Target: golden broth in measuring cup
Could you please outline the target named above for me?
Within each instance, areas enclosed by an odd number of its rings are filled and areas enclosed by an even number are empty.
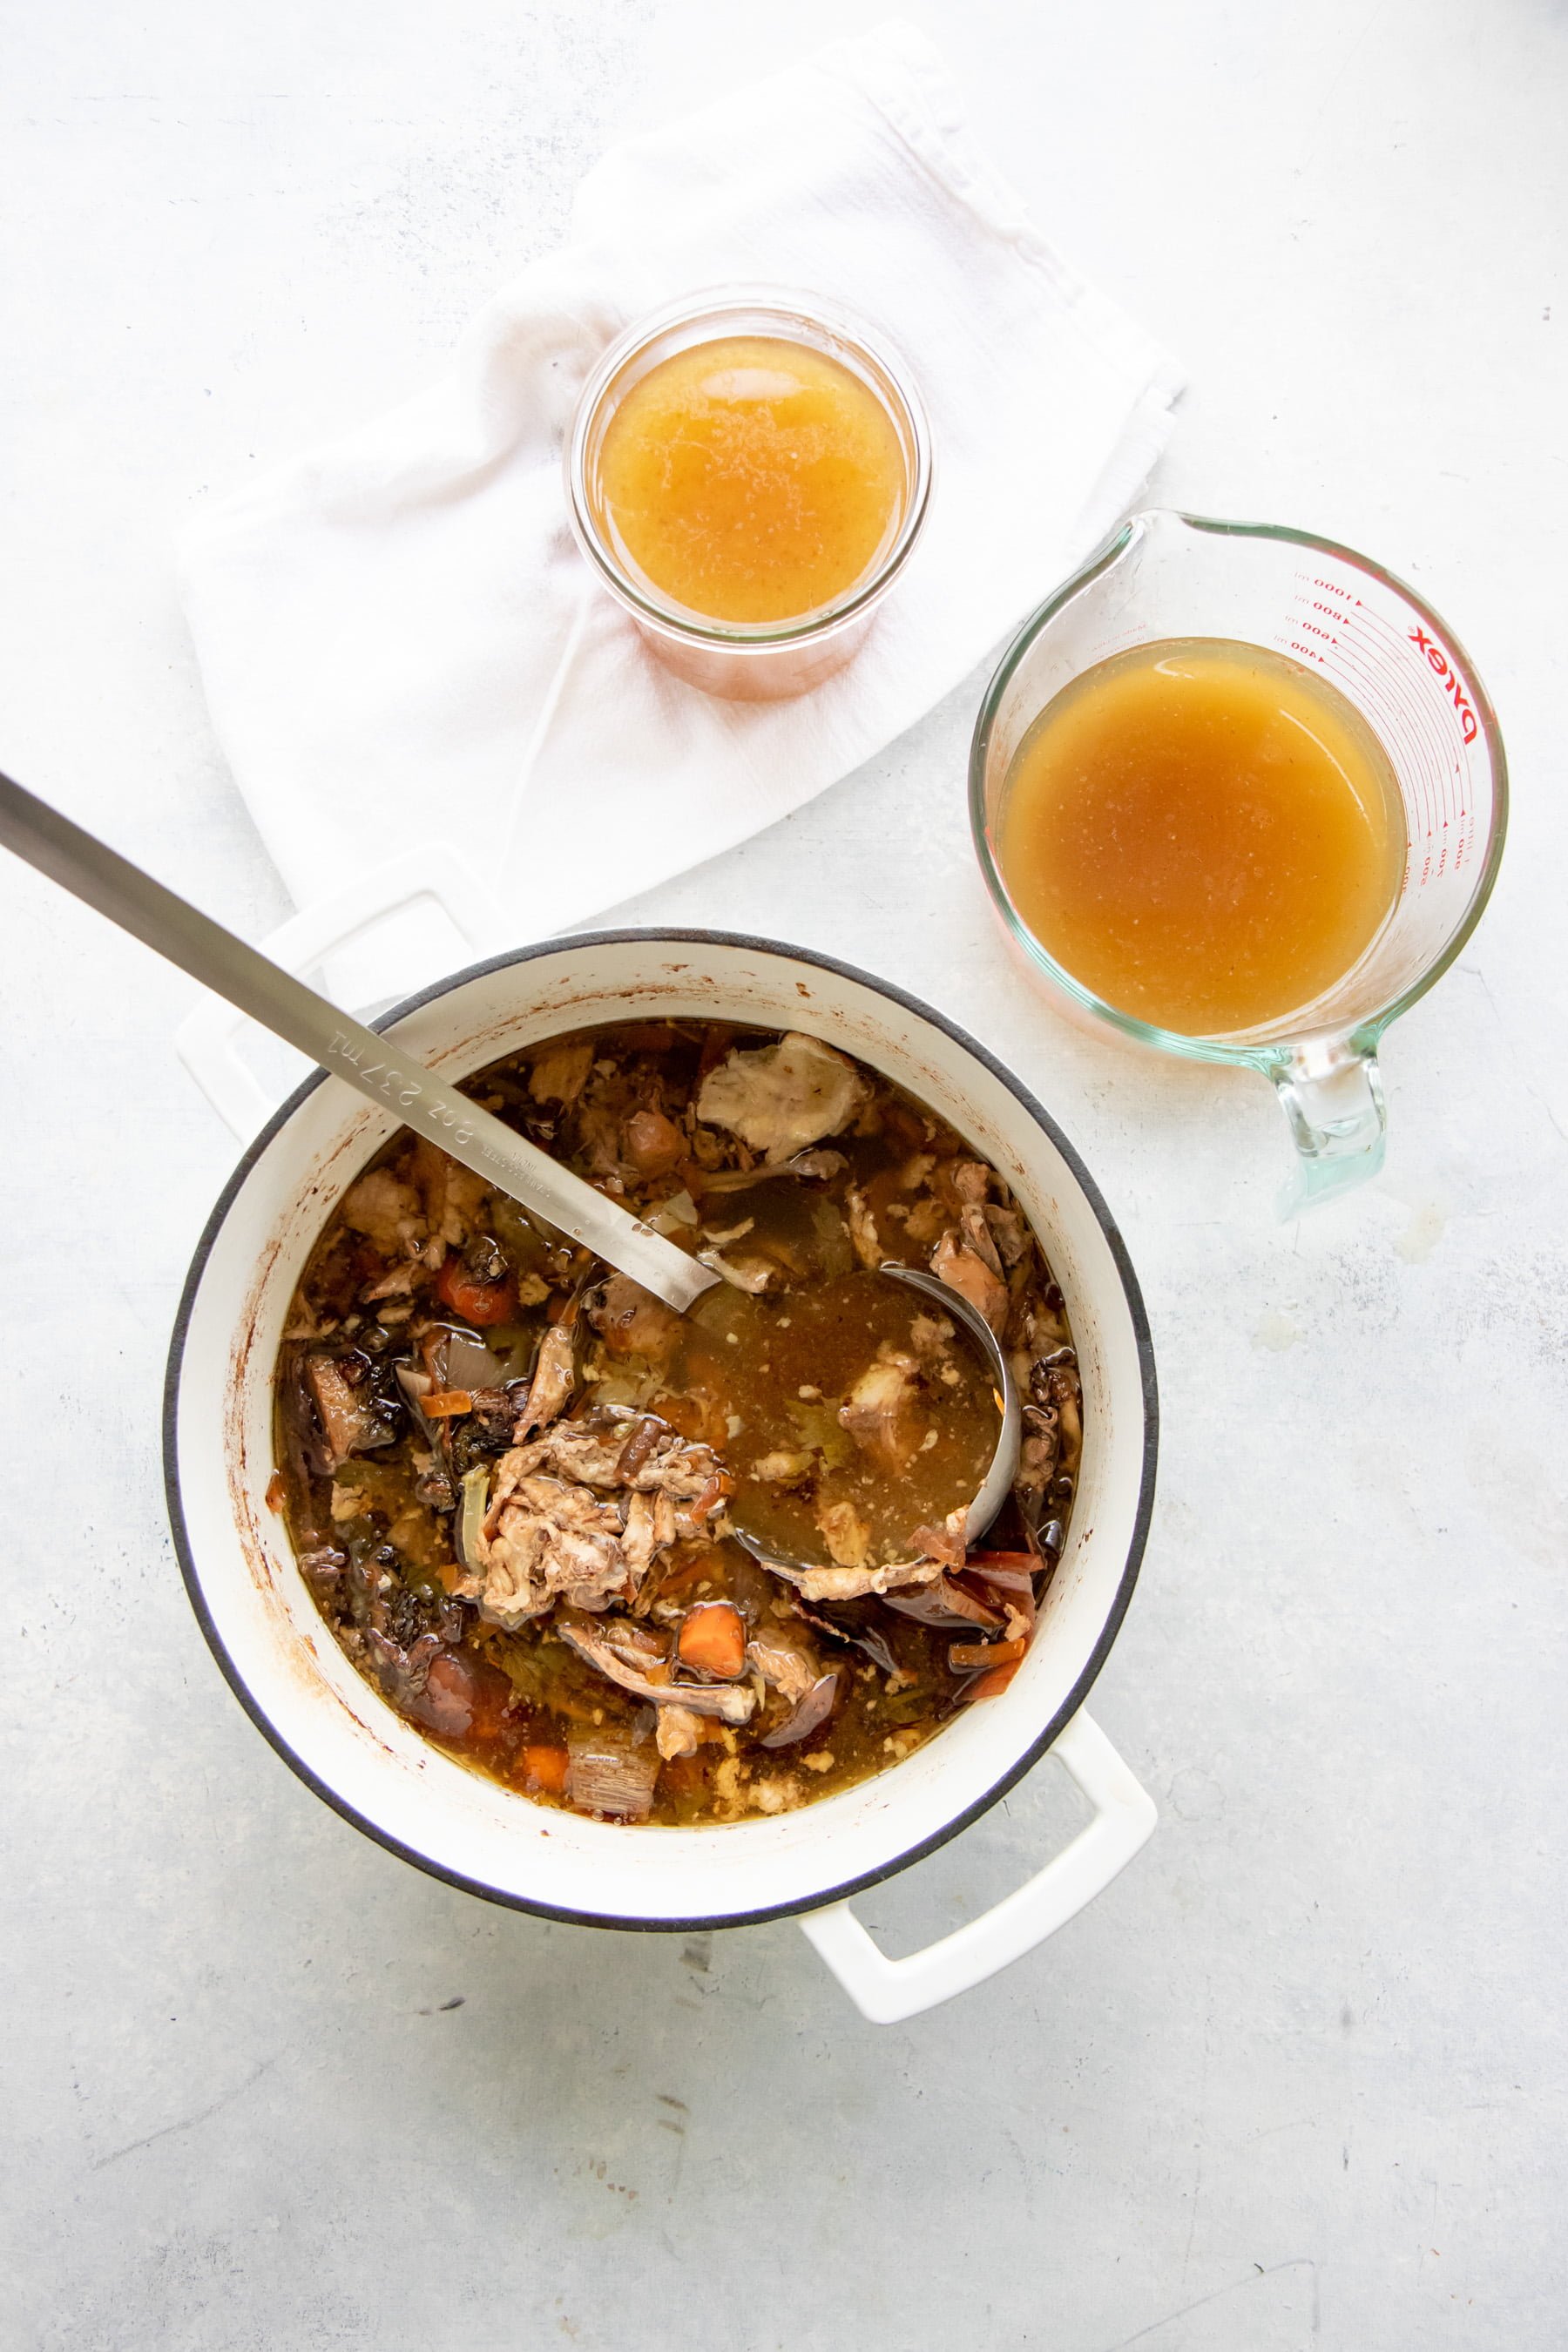
[[[1383,1161],[1386,1114],[1376,1052],[1384,1032],[1447,970],[1475,926],[1495,878],[1507,820],[1506,762],[1494,716],[1474,668],[1440,616],[1382,567],[1340,545],[1291,529],[1152,509],[1133,516],[1026,621],[1004,655],[978,711],[970,762],[970,814],[979,867],[1003,923],[1046,986],[1078,1014],[1155,1052],[1255,1070],[1275,1087],[1296,1150],[1287,1214],[1373,1175]]]
[[[997,838],[998,865],[1016,912],[1050,956],[1104,1003],[1149,1024],[1193,1036],[1246,1031],[1305,1007],[1350,971],[1372,943],[1400,896],[1406,832],[1397,782],[1375,733],[1343,695],[1301,664],[1254,643],[1181,637],[1142,645],[1088,668],[1046,707],[1018,746],[1008,774]]]

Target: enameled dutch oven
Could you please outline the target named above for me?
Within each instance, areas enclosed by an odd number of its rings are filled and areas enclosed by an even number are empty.
[[[165,1475],[175,1542],[195,1611],[236,1696],[273,1746],[331,1806],[391,1851],[474,1895],[564,1921],[624,1928],[721,1927],[794,1915],[866,2014],[886,2022],[932,2005],[1022,1954],[1097,1895],[1151,1832],[1154,1807],[1081,1707],[1131,1600],[1152,1503],[1156,1433],[1154,1367],[1141,1296],[1116,1225],[1078,1155],[1045,1110],[990,1055],[936,1012],[867,974],[798,949],[721,932],[603,931],[502,954],[453,973],[383,1017],[426,1063],[457,1077],[562,1029],[631,1017],[705,1017],[811,1031],[884,1073],[942,1112],[1006,1179],[1044,1241],[1075,1331],[1084,1391],[1085,1448],[1069,1538],[1024,1665],[1002,1697],[969,1708],[910,1759],[868,1782],[784,1816],[698,1829],[616,1826],[537,1805],[437,1752],[360,1677],[317,1612],[266,1492],[272,1471],[272,1370],[289,1300],[310,1248],[353,1176],[392,1131],[395,1121],[318,1072],[257,1133],[218,1202],[195,1255],[173,1340],[166,1392]],[[847,1898],[936,1848],[975,1820],[1053,1746],[1093,1803],[1094,1819],[1075,1842],[1000,1906],[921,1953],[889,1961],[854,1917]],[[256,1093],[233,1054],[233,1017],[214,1007],[187,1023],[181,1051],[220,1108],[242,1123]],[[315,962],[325,939],[313,916],[268,943],[279,961]],[[401,895],[463,896],[425,862]]]

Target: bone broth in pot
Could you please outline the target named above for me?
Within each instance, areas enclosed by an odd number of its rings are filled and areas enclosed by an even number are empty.
[[[1152,1496],[1152,1365],[1138,1292],[1108,1211],[1046,1112],[973,1042],[885,984],[798,950],[720,935],[629,933],[526,950],[454,976],[388,1017],[407,1046],[714,1264],[726,1278],[683,1319],[552,1239],[513,1225],[452,1164],[326,1079],[309,1080],[254,1142],[216,1211],[191,1272],[171,1360],[166,1460],[175,1535],[196,1612],[236,1692],[277,1748],[345,1817],[410,1860],[487,1897],[567,1919],[624,1927],[726,1926],[794,1912],[868,2015],[905,2015],[991,1973],[1085,1902],[1149,1832],[1152,1808],[1079,1708],[1131,1595]],[[889,1962],[856,1922],[847,1899],[973,1821],[1054,1742],[1096,1808],[1092,1828],[1005,1904],[922,1955]],[[966,1541],[964,1507],[995,1436],[994,1399],[950,1319],[871,1270],[885,1260],[945,1272],[998,1329],[1036,1414],[1010,1512],[979,1551]]]

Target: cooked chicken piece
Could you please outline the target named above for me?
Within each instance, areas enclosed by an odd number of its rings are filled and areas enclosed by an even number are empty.
[[[1017,1486],[1038,1496],[1056,1474],[1060,1449],[1060,1438],[1058,1416],[1055,1410],[1030,1405],[1024,1408],[1024,1427]]]
[[[870,1527],[850,1501],[841,1500],[826,1503],[817,1511],[816,1523],[824,1536],[831,1559],[841,1567],[859,1570],[865,1568],[869,1557]]]
[[[950,1223],[949,1211],[934,1194],[925,1193],[917,1200],[903,1223],[903,1235],[908,1242],[918,1246],[928,1246],[936,1241]]]
[[[477,1601],[483,1617],[510,1630],[542,1613],[563,1595],[585,1609],[602,1608],[626,1587],[627,1564],[621,1542],[622,1512],[616,1501],[600,1501],[587,1488],[543,1476],[518,1475],[508,1467],[519,1458],[514,1454],[502,1458],[478,1548],[478,1556],[456,1588],[459,1597]]]
[[[955,1327],[941,1315],[919,1315],[910,1324],[910,1342],[922,1364],[938,1364],[949,1353],[955,1336]]]
[[[917,1546],[924,1558],[935,1560],[947,1567],[958,1568],[963,1565],[967,1552],[968,1506],[963,1506],[948,1515],[940,1527],[922,1526],[912,1530],[911,1543]]]
[[[484,1613],[507,1625],[538,1615],[563,1592],[585,1608],[597,1608],[617,1594],[636,1595],[658,1554],[679,1539],[702,1538],[721,1473],[710,1450],[687,1442],[667,1425],[655,1423],[657,1443],[642,1445],[628,1472],[623,1465],[629,1450],[627,1428],[640,1433],[642,1423],[610,1422],[605,1427],[560,1423],[500,1458],[463,1596],[479,1600]]]
[[[553,1102],[566,1108],[576,1101],[586,1083],[592,1066],[595,1052],[591,1039],[548,1044],[535,1056],[529,1073],[529,1095],[537,1103]]]
[[[655,1556],[678,1539],[676,1507],[669,1495],[636,1492],[629,1498],[622,1543],[628,1572],[639,1587]]]
[[[318,1412],[333,1470],[369,1441],[387,1436],[386,1427],[374,1412],[369,1400],[351,1385],[339,1363],[330,1355],[313,1355],[306,1360],[305,1376]]]
[[[570,1316],[548,1329],[540,1349],[527,1398],[514,1427],[513,1437],[521,1441],[530,1431],[552,1422],[560,1413],[576,1385],[574,1320]]]
[[[410,1171],[421,1199],[429,1236],[424,1253],[426,1263],[435,1268],[442,1264],[448,1249],[462,1248],[474,1230],[490,1189],[485,1178],[454,1160],[424,1136],[416,1142]]]
[[[746,1661],[794,1706],[815,1687],[822,1674],[821,1664],[802,1642],[791,1640],[788,1636],[771,1628],[754,1633],[747,1645]]]
[[[977,1209],[990,1195],[992,1173],[982,1160],[943,1160],[931,1181],[931,1188],[954,1216],[962,1216],[964,1209]]]
[[[747,1792],[752,1810],[769,1815],[780,1814],[801,1802],[801,1784],[796,1775],[788,1774],[773,1778],[760,1779],[752,1783]],[[764,1747],[772,1743],[763,1741]]]
[[[343,1223],[364,1236],[386,1256],[417,1257],[427,1233],[417,1195],[411,1186],[386,1169],[374,1169],[359,1177],[344,1195],[340,1213]]]
[[[361,1290],[359,1297],[362,1304],[369,1305],[386,1299],[410,1296],[418,1275],[418,1262],[407,1261],[395,1267],[384,1277]]]
[[[786,1579],[806,1601],[838,1601],[910,1590],[928,1583],[944,1573],[942,1563],[933,1559],[921,1559],[878,1569],[837,1566],[832,1567],[796,1568],[774,1561],[773,1572]]]
[[[1022,1213],[1016,1208],[986,1203],[984,1212],[997,1252],[1004,1267],[1009,1270],[1025,1259],[1030,1245],[1031,1233]]]
[[[919,1449],[924,1432],[924,1417],[917,1411],[920,1367],[914,1356],[884,1341],[876,1359],[856,1381],[837,1417],[857,1444],[889,1477],[901,1475]]]
[[[873,1216],[864,1193],[852,1187],[847,1194],[847,1221],[851,1241],[858,1259],[862,1266],[874,1271],[881,1265],[888,1255],[881,1243]]]
[[[591,1310],[590,1318],[602,1338],[606,1352],[616,1359],[637,1358],[662,1370],[668,1364],[681,1334],[681,1318],[624,1274],[616,1273],[606,1281],[599,1304]]]
[[[961,1225],[964,1242],[988,1268],[1000,1278],[1003,1273],[1003,1265],[992,1228],[984,1208],[967,1206],[962,1213]]]
[[[624,1191],[627,1179],[636,1172],[622,1155],[623,1129],[620,1113],[607,1102],[585,1101],[575,1112],[575,1143],[586,1173],[591,1179],[610,1180],[608,1189],[613,1192]]]
[[[1048,1375],[1049,1393],[1058,1413],[1063,1466],[1069,1471],[1077,1469],[1082,1441],[1081,1387],[1078,1372],[1064,1368],[1051,1370]]]
[[[660,1709],[674,1706],[699,1717],[714,1717],[733,1727],[747,1723],[755,1710],[756,1696],[750,1685],[707,1685],[669,1681],[668,1665],[647,1647],[638,1629],[610,1621],[601,1627],[565,1615],[556,1622],[561,1637],[609,1680]]]
[[[951,1514],[940,1528],[924,1528],[914,1530],[910,1541],[921,1556],[878,1569],[868,1566],[868,1532],[859,1521],[864,1539],[859,1560],[844,1560],[844,1550],[854,1546],[853,1529],[846,1544],[844,1522],[838,1523],[838,1541],[826,1523],[831,1514],[852,1511],[852,1506],[837,1504],[817,1516],[836,1566],[806,1569],[773,1561],[773,1571],[787,1580],[806,1601],[847,1601],[872,1594],[903,1593],[931,1582],[963,1561],[967,1506]]]
[[[614,1419],[604,1425],[578,1422],[555,1424],[542,1436],[504,1457],[515,1475],[527,1476],[541,1471],[591,1486],[610,1489],[626,1486],[643,1496],[661,1495],[678,1501],[695,1501],[721,1469],[717,1456],[706,1446],[689,1443],[672,1428],[662,1424],[653,1444],[639,1448],[639,1458],[627,1469],[628,1431],[637,1423]]]
[[[697,1252],[698,1261],[718,1273],[733,1286],[750,1296],[759,1296],[781,1287],[784,1280],[784,1269],[776,1260],[756,1255],[731,1259],[713,1246]]]
[[[703,1718],[699,1713],[680,1704],[669,1704],[658,1708],[656,1728],[656,1746],[662,1760],[672,1760],[694,1754],[701,1740]]]
[[[809,1449],[774,1449],[752,1464],[750,1475],[755,1479],[786,1486],[803,1483],[812,1475],[816,1466],[816,1455]]]
[[[700,1119],[726,1129],[776,1166],[826,1136],[840,1132],[866,1097],[867,1086],[849,1060],[819,1041],[798,1033],[788,1033],[776,1044],[749,1050],[735,1048],[705,1077],[696,1103]]]
[[[999,1337],[1005,1324],[1010,1302],[1005,1284],[956,1230],[950,1227],[939,1242],[931,1259],[931,1270],[974,1306]]]
[[[703,1187],[705,1195],[743,1191],[784,1176],[795,1176],[809,1181],[827,1182],[848,1164],[844,1155],[831,1149],[802,1150],[783,1163],[765,1163],[752,1168],[719,1171],[707,1178]]]

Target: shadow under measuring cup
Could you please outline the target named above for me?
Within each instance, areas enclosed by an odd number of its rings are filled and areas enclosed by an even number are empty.
[[[1273,1083],[1298,1154],[1279,1213],[1290,1216],[1375,1174],[1384,1161],[1386,1119],[1377,1049],[1386,1028],[1439,979],[1474,929],[1496,880],[1507,819],[1506,761],[1496,719],[1472,665],[1444,623],[1414,592],[1368,559],[1331,541],[1282,527],[1223,521],[1165,509],[1136,514],[1026,622],[1005,654],[980,708],[970,761],[971,822],[981,870],[1004,923],[1029,962],[1077,1010],[1140,1044],[1177,1056],[1255,1068]],[[1055,959],[1026,922],[1010,895],[999,851],[1015,760],[1024,740],[1053,699],[1096,666],[1137,647],[1175,638],[1224,640],[1266,648],[1306,667],[1345,698],[1379,740],[1397,788],[1405,836],[1402,881],[1389,913],[1355,964],[1308,1004],[1254,1028],[1192,1036],[1143,1021],[1102,1000]]]

